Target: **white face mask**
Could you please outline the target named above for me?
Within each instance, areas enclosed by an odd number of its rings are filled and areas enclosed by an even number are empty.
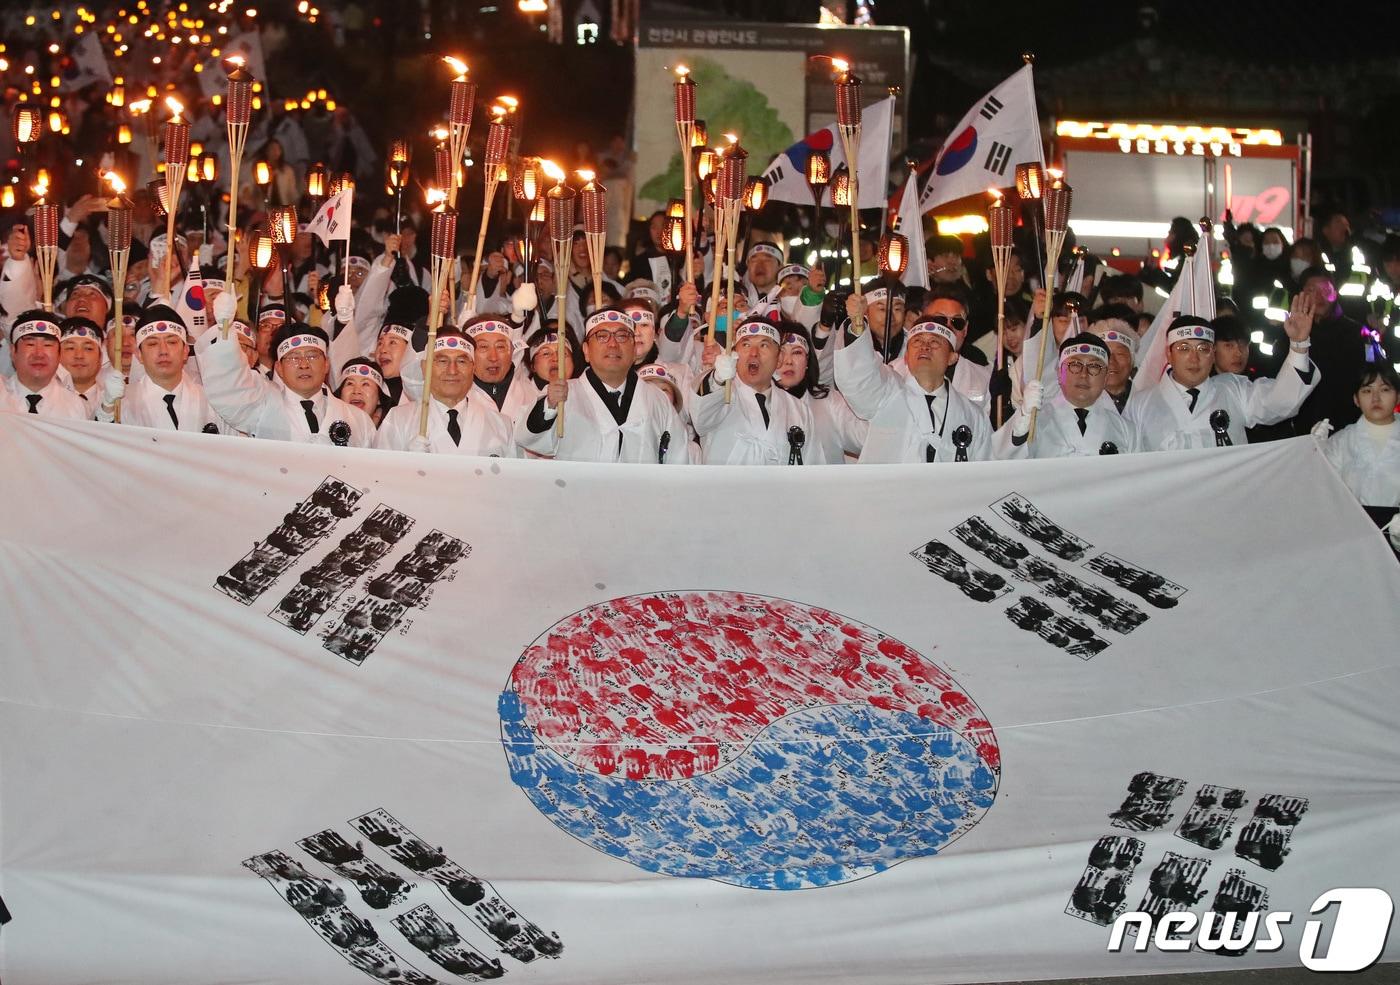
[[[1302,258],[1295,257],[1290,260],[1290,269],[1294,278],[1299,277],[1304,271],[1308,269],[1310,265],[1308,261]]]
[[[1275,243],[1268,243],[1263,245],[1262,250],[1262,254],[1266,259],[1275,260],[1281,256],[1283,251],[1283,244]]]
[[[790,320],[795,320],[800,302],[800,298],[797,294],[790,296],[784,296],[779,299],[780,308],[784,316]]]

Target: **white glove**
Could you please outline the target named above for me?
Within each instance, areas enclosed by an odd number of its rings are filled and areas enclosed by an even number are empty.
[[[1333,430],[1332,426],[1329,419],[1324,418],[1312,427],[1310,432],[1313,437],[1318,440],[1325,440]]]
[[[237,298],[231,290],[225,290],[216,297],[213,304],[214,317],[217,323],[226,323],[235,317],[237,308]]]
[[[124,394],[125,382],[122,374],[114,368],[103,375],[102,384],[102,407],[111,409]]]
[[[1396,551],[1400,551],[1400,514],[1396,514],[1386,526],[1384,529],[1388,534],[1391,544]]]
[[[355,301],[353,290],[347,284],[342,284],[337,291],[335,299],[335,310],[337,321],[342,325],[348,325],[352,323],[354,315]]]
[[[1018,437],[1028,434],[1030,426],[1030,414],[1041,407],[1043,392],[1043,383],[1038,380],[1029,380],[1022,388],[1022,402],[1017,421],[1013,429],[1013,434]]]
[[[527,283],[519,287],[513,294],[511,298],[513,320],[517,322],[523,321],[527,312],[538,308],[538,296],[535,284]]]
[[[413,452],[426,453],[430,452],[429,443],[426,438],[415,436],[409,442],[408,450]]]
[[[713,373],[714,382],[718,384],[725,384],[736,375],[738,358],[734,354],[720,352],[715,359]]]

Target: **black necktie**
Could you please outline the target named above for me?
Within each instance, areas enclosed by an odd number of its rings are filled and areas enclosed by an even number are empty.
[[[756,397],[766,430],[770,423],[770,417],[766,405],[766,395],[759,393]]]
[[[1085,435],[1087,430],[1087,423],[1088,409],[1082,408],[1076,408],[1075,412],[1078,419],[1078,428],[1081,435]]]
[[[934,403],[936,399],[936,395],[930,394],[926,394],[926,401],[928,408],[932,427],[936,432],[937,428],[937,419],[934,407]],[[936,450],[931,443],[926,448],[926,462],[935,462]]]
[[[300,403],[304,410],[308,426],[312,434],[319,434],[319,422],[316,416],[314,408],[314,401],[310,400],[301,400]]]
[[[176,430],[179,430],[179,420],[176,412],[174,406],[176,395],[172,394],[165,394],[163,399],[167,406],[167,412]]]
[[[27,394],[26,399],[28,402],[28,413],[38,415],[37,407],[42,398],[41,394]]]
[[[1190,397],[1190,402],[1188,408],[1188,413],[1193,413],[1199,396],[1199,389],[1194,387],[1190,388],[1187,388],[1186,392]]]
[[[449,420],[447,427],[447,432],[452,439],[455,445],[460,446],[461,435],[461,431],[458,420],[458,411],[450,408],[447,412]]]

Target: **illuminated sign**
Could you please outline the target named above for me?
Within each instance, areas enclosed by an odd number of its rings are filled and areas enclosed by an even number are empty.
[[[1056,126],[1056,136],[1080,140],[1099,140],[1116,143],[1122,153],[1192,156],[1241,157],[1246,146],[1280,147],[1283,143],[1281,132],[1271,129],[1236,128],[1191,125],[1087,122],[1060,120]]]

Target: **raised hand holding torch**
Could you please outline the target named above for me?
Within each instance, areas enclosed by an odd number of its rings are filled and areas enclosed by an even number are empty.
[[[428,334],[425,350],[423,391],[420,406],[419,439],[427,439],[428,409],[433,396],[431,388],[436,336],[443,319],[443,298],[447,290],[448,278],[455,251],[456,232],[458,213],[447,204],[446,192],[434,189],[428,192],[428,204],[437,206],[430,212],[431,224],[430,238],[432,294],[430,300]]]
[[[1046,301],[1036,370],[1034,379],[1039,380],[1043,371],[1046,348],[1054,344],[1051,313],[1053,306],[1053,295],[1059,260],[1067,232],[1073,190],[1057,173],[1044,193],[1045,240],[1046,248]],[[1036,420],[1037,412],[1034,408],[1029,415],[1028,442],[1033,441],[1036,433]]]

